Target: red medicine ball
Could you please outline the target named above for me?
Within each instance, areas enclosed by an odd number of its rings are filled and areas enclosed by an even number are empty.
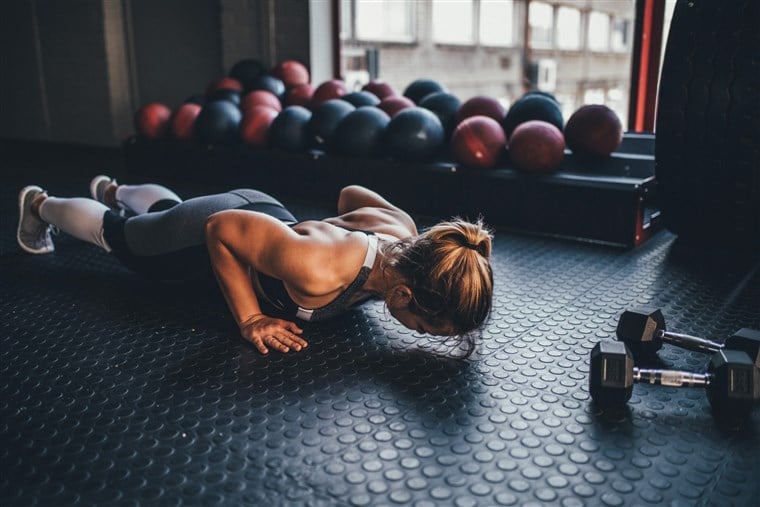
[[[515,128],[509,140],[509,158],[517,169],[528,172],[541,173],[551,172],[558,169],[564,157],[565,140],[562,132],[553,124],[539,120],[531,120],[520,124]]]
[[[341,80],[333,79],[321,83],[313,92],[311,106],[313,108],[328,100],[336,98],[340,98],[348,93],[345,83]]]
[[[298,105],[305,107],[310,107],[311,102],[314,91],[314,87],[308,83],[297,85],[287,90],[284,101],[286,106]]]
[[[160,139],[166,134],[171,116],[171,110],[164,104],[157,102],[153,102],[144,105],[135,113],[134,122],[136,133],[149,139]]]
[[[170,121],[170,130],[173,137],[178,140],[189,141],[194,139],[194,127],[195,121],[202,108],[200,105],[193,103],[184,103],[174,113]]]
[[[459,109],[457,115],[458,123],[467,118],[478,115],[490,117],[500,123],[502,122],[506,114],[506,110],[495,98],[484,96],[477,96],[469,99],[462,104]]]
[[[276,65],[272,72],[272,75],[282,80],[287,90],[288,89],[303,84],[308,84],[310,81],[310,75],[308,69],[300,62],[293,60],[285,60]]]
[[[266,106],[276,110],[277,111],[282,111],[282,106],[278,97],[270,91],[264,90],[255,90],[246,94],[243,98],[241,105],[241,110],[246,111],[256,106]]]
[[[453,153],[458,161],[466,165],[485,168],[495,166],[505,149],[506,143],[506,136],[500,124],[495,120],[486,116],[472,116],[459,123],[453,132],[451,141]]]
[[[272,123],[278,115],[279,112],[269,107],[263,106],[255,106],[246,111],[240,126],[241,132],[241,137],[246,144],[256,147],[266,147],[269,143],[269,129]]]
[[[605,157],[615,151],[622,142],[623,134],[621,121],[615,112],[607,106],[600,104],[592,104],[582,106],[571,115],[565,127],[564,133],[567,145],[573,153],[582,157]]]

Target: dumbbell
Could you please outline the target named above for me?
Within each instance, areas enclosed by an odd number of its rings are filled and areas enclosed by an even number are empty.
[[[643,307],[624,311],[620,316],[616,331],[617,339],[625,343],[637,358],[653,354],[662,347],[664,342],[695,351],[706,353],[714,353],[724,349],[741,350],[748,354],[755,365],[760,369],[760,331],[746,328],[740,329],[727,338],[723,343],[685,334],[668,332],[666,328],[665,319],[661,311],[653,308]]]
[[[716,414],[733,418],[743,418],[749,416],[755,404],[760,398],[760,371],[745,352],[734,350],[722,350],[714,354],[710,361],[707,373],[695,373],[673,370],[643,369],[635,367],[632,353],[625,343],[617,341],[603,341],[595,345],[590,354],[589,391],[595,403],[604,407],[622,407],[631,397],[634,383],[645,383],[675,387],[705,387],[710,405]]]

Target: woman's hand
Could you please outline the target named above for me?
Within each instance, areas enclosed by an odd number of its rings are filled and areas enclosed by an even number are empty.
[[[253,343],[262,354],[269,354],[268,346],[284,353],[292,350],[299,351],[307,347],[308,343],[299,336],[303,331],[294,323],[286,320],[274,318],[261,314],[257,314],[250,317],[240,324],[240,330],[243,338]]]

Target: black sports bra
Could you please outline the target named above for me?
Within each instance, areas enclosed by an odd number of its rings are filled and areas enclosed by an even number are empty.
[[[279,310],[287,314],[305,321],[321,321],[335,317],[345,312],[350,306],[350,300],[363,286],[369,276],[377,254],[379,238],[373,233],[368,231],[358,231],[367,234],[368,246],[364,261],[358,274],[346,290],[328,304],[316,309],[307,309],[299,306],[293,301],[285,288],[283,281],[261,273],[257,273],[258,281],[266,299]],[[348,230],[355,230],[346,227],[342,227]]]

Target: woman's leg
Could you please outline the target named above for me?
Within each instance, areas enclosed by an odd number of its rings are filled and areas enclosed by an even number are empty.
[[[18,242],[23,249],[31,253],[47,253],[54,250],[54,245],[50,236],[50,226],[53,226],[79,239],[96,245],[108,252],[112,250],[103,235],[103,216],[109,210],[106,206],[94,200],[85,198],[61,198],[48,196],[40,187],[32,186],[23,188],[19,196],[20,214],[17,236]]]
[[[103,204],[88,198],[62,198],[50,196],[41,200],[37,208],[38,214],[42,221],[55,227],[78,239],[94,244],[109,252],[111,248],[103,236],[103,217],[108,208]]]
[[[265,213],[288,223],[295,223],[295,218],[280,202],[264,193],[248,189],[240,189],[224,193],[191,198],[164,211],[152,212],[126,218],[109,212],[105,217],[105,236],[115,255],[122,263],[134,270],[148,275],[155,279],[175,280],[202,277],[213,277],[206,247],[205,228],[208,217],[219,211],[231,209],[245,209]]]
[[[90,187],[92,198],[114,209],[122,209],[134,215],[138,215],[155,211],[162,211],[182,202],[181,198],[173,191],[161,185],[155,184],[119,185],[115,179],[102,175],[97,175],[91,182]]]

